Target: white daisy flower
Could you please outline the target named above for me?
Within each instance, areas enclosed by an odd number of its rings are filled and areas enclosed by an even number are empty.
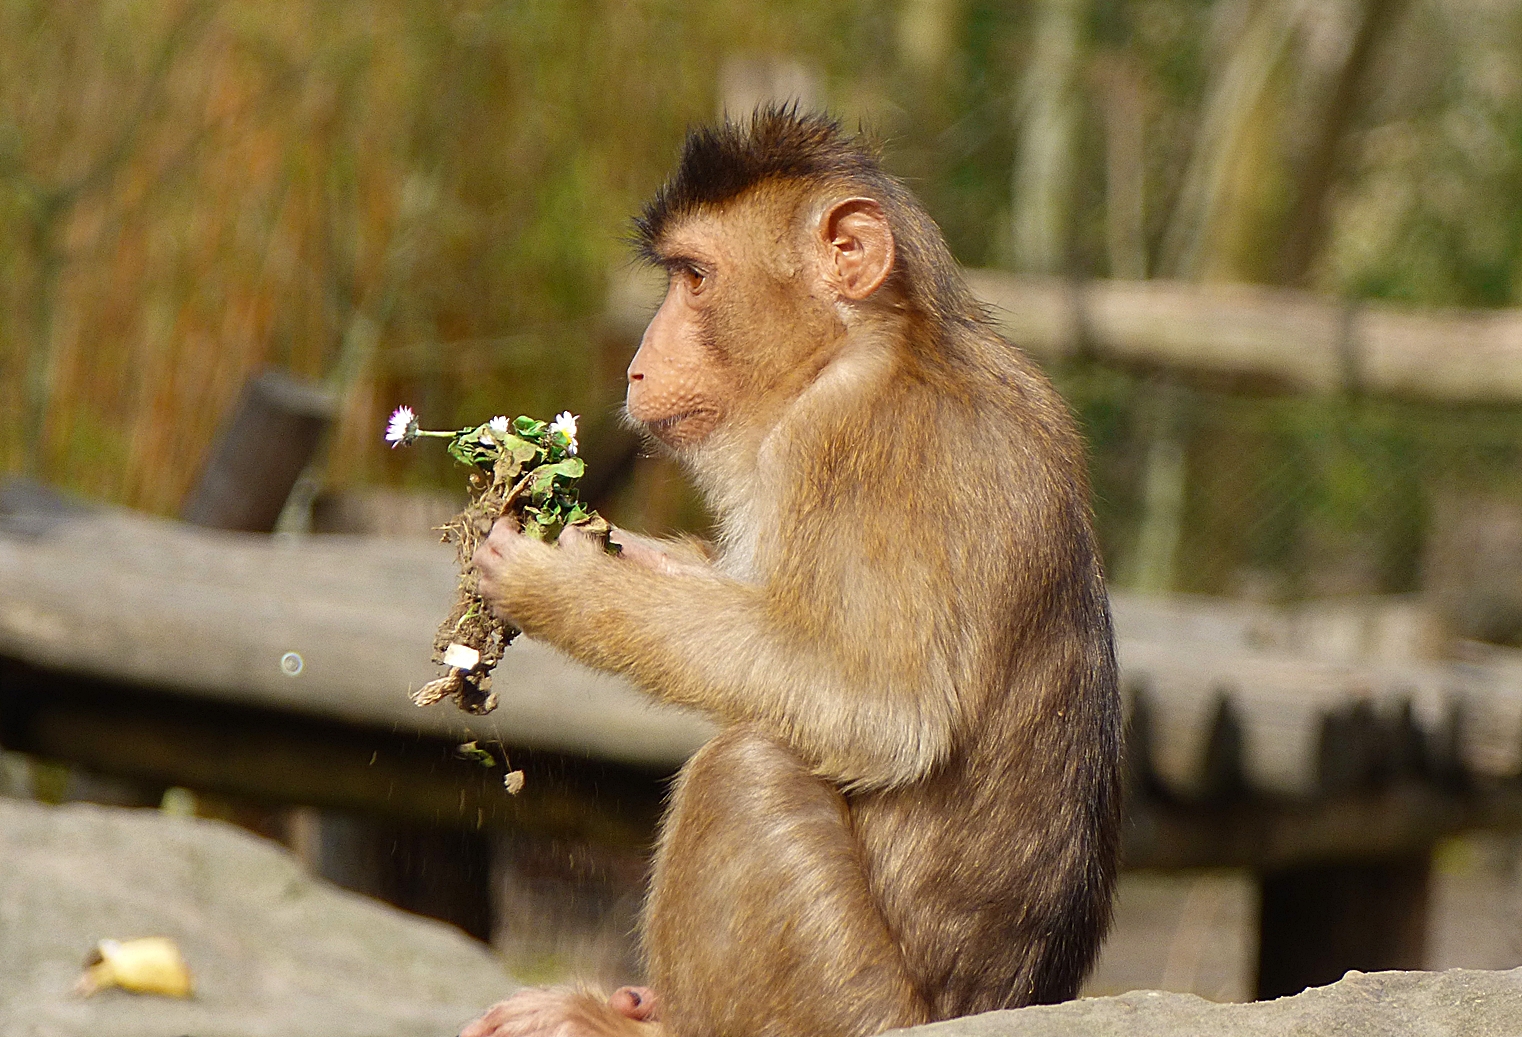
[[[568,454],[576,455],[578,448],[576,437],[577,427],[577,418],[568,411],[562,411],[548,427],[548,434],[559,434],[563,436],[567,444],[566,449]]]
[[[491,419],[488,424],[491,431],[495,434],[505,436],[509,430],[509,424],[508,419],[504,416],[499,415]]]
[[[398,407],[390,417],[384,439],[394,447],[401,445],[409,445],[418,438],[418,426],[415,414],[410,407],[404,405]]]

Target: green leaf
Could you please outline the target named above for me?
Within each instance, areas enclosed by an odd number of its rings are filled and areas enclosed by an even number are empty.
[[[513,435],[503,449],[526,466],[538,459],[542,453],[541,448],[526,440]]]
[[[455,752],[462,759],[475,763],[484,768],[490,768],[495,766],[497,762],[494,756],[486,750],[480,747],[475,740],[457,745]]]
[[[580,478],[584,474],[585,466],[581,458],[569,458],[559,462],[541,465],[532,471],[528,488],[531,497],[541,505],[547,502],[554,492],[557,480],[570,481]]]

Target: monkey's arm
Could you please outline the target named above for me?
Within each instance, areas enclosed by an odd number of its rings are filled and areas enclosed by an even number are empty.
[[[705,570],[713,560],[706,544],[689,537],[672,539],[648,537],[615,528],[610,535],[610,541],[618,546],[622,557],[632,562],[663,572],[678,572],[684,570]],[[575,535],[575,527],[567,533]]]
[[[522,630],[591,666],[621,673],[664,700],[701,709],[729,722],[759,722],[791,744],[826,777],[864,787],[886,787],[916,781],[948,754],[958,717],[951,668],[925,623],[915,621],[903,610],[902,595],[860,573],[827,617],[798,597],[789,604],[765,588],[726,577],[710,566],[682,565],[664,569],[609,556],[575,539],[556,549],[520,536],[501,522],[474,556],[483,597]]]

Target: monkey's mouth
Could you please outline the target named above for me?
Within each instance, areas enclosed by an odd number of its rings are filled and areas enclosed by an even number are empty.
[[[694,446],[706,438],[717,422],[718,414],[709,408],[699,407],[642,423],[645,431],[668,446],[677,449]]]
[[[658,436],[697,414],[698,410],[690,410],[664,418],[645,423],[647,429],[652,433]]]

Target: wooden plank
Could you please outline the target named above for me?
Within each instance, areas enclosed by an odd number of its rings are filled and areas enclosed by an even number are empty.
[[[1268,871],[1317,863],[1379,860],[1426,852],[1442,837],[1470,830],[1522,831],[1522,791],[1513,785],[1457,790],[1435,788],[1428,782],[1405,780],[1374,790],[1313,801],[1285,801],[1256,797],[1219,805],[1201,804],[1133,796],[1129,801],[1122,860],[1128,868],[1170,870],[1204,867],[1232,867]]]
[[[1493,403],[1522,401],[1522,311],[1424,310],[1375,302],[1351,303],[1297,291],[1242,284],[1200,284],[1164,281],[1091,281],[1076,283],[1020,277],[993,271],[969,271],[969,281],[1010,340],[1042,358],[1056,359],[1082,352],[1124,364],[1175,368],[1270,382],[1290,390],[1322,393],[1349,390],[1443,402]]]
[[[40,668],[162,690],[185,697],[458,741],[476,738],[671,771],[713,731],[712,725],[690,713],[657,706],[622,682],[580,667],[525,639],[510,650],[497,678],[503,705],[488,718],[472,718],[445,704],[419,711],[406,695],[436,672],[429,660],[432,631],[452,596],[456,576],[449,548],[423,540],[328,536],[265,536],[214,531],[103,509],[93,512],[56,512],[21,526],[0,520],[0,654]],[[1203,802],[1237,794],[1308,799],[1403,771],[1394,758],[1418,743],[1433,762],[1420,773],[1499,779],[1522,775],[1522,653],[1470,647],[1459,659],[1425,658],[1423,625],[1406,599],[1289,611],[1204,599],[1151,599],[1117,592],[1113,601],[1126,687],[1147,686],[1147,778],[1168,794]],[[1327,723],[1361,710],[1381,732],[1405,725],[1402,741],[1381,736],[1359,741],[1359,776],[1350,782],[1332,772],[1352,759],[1327,746]],[[300,674],[290,676],[280,663],[288,652],[301,656]]]
[[[668,771],[661,768],[641,768],[509,745],[510,761],[528,775],[525,791],[513,797],[503,789],[501,767],[488,770],[461,759],[448,739],[341,724],[311,716],[173,696],[0,661],[0,744],[41,758],[162,787],[174,785],[259,803],[305,805],[451,829],[496,828],[634,847],[648,846]]]

